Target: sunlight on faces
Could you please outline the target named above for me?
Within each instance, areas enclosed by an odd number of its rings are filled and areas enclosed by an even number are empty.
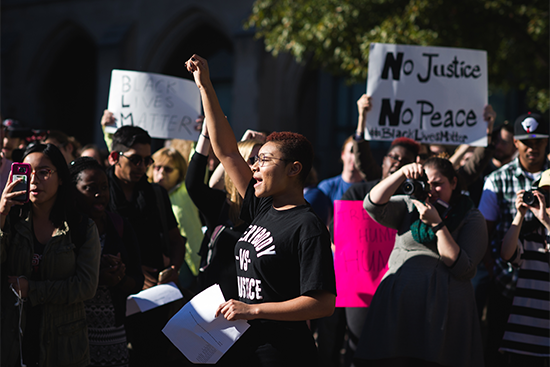
[[[49,203],[53,204],[57,196],[58,189],[61,183],[58,177],[55,167],[50,159],[44,154],[39,152],[35,152],[26,156],[23,162],[31,165],[33,172],[43,169],[50,169],[52,172],[47,179],[40,180],[36,174],[31,174],[30,183],[30,192],[29,199],[33,204],[37,205]]]
[[[456,176],[453,181],[454,182],[450,182],[448,178],[435,169],[430,167],[426,167],[424,168],[427,178],[428,178],[428,182],[431,186],[430,202],[433,203],[437,200],[440,199],[447,203],[449,203],[454,189],[456,188],[457,182]]]
[[[160,185],[168,191],[169,191],[178,184],[179,173],[179,169],[177,169],[172,159],[165,156],[158,159],[158,163],[156,160],[153,167],[153,182],[154,182]]]
[[[518,140],[514,139],[514,143],[518,151],[521,163],[524,165],[542,165],[545,159],[545,149],[549,139],[532,139]]]
[[[254,158],[259,154],[261,147],[261,145],[256,145],[252,150],[248,159],[247,162],[251,170],[254,164]]]
[[[287,162],[283,160],[284,158],[276,143],[272,142],[268,142],[262,146],[257,155],[263,155],[266,160],[262,166],[258,160],[253,166],[253,176],[257,181],[254,185],[256,197],[266,197],[275,195],[283,192],[286,190],[288,183],[286,171]]]
[[[514,154],[516,150],[514,143],[514,134],[504,129],[501,129],[499,133],[495,142],[495,149],[494,156],[497,160],[501,161],[505,161],[511,158]]]
[[[394,146],[387,154],[383,159],[382,168],[382,178],[385,178],[394,173],[406,164],[413,163],[415,159],[414,155],[402,146]]]
[[[147,144],[138,143],[133,145],[130,149],[124,152],[124,156],[120,155],[115,166],[115,174],[119,179],[128,183],[137,183],[145,174],[148,167],[143,164],[137,165],[131,162],[128,158],[134,155],[140,156],[143,159],[151,156],[151,146]]]
[[[344,149],[341,154],[341,159],[343,163],[343,171],[352,171],[355,169],[355,165],[353,149],[353,141],[352,143],[351,141],[346,144]]]

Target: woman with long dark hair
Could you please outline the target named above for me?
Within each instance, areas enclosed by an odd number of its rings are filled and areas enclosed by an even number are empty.
[[[483,366],[483,351],[479,322],[471,279],[475,274],[477,266],[484,254],[487,244],[487,232],[484,218],[467,196],[462,195],[457,174],[449,160],[441,158],[430,158],[422,165],[415,163],[405,165],[375,186],[365,198],[364,207],[372,218],[383,225],[397,230],[396,242],[388,263],[389,269],[373,297],[356,353],[356,365],[381,366]],[[426,198],[394,194],[406,179],[425,180],[430,187]]]
[[[69,171],[65,159],[59,150],[52,144],[36,144],[25,150],[23,162],[31,165],[29,202],[24,204],[14,199],[23,192],[13,190],[20,180],[16,180],[5,187],[0,200],[1,254],[2,274],[8,277],[8,285],[2,280],[2,365],[11,366],[18,362],[31,366],[87,366],[90,362],[84,301],[93,297],[97,288],[100,256],[100,246],[97,228],[92,220],[78,214],[73,210],[71,194]]]

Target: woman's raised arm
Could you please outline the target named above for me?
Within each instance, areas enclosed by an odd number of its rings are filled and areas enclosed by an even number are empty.
[[[237,146],[237,142],[233,131],[222,110],[211,82],[209,75],[208,65],[206,60],[197,55],[193,55],[186,63],[187,70],[193,74],[196,83],[201,93],[202,101],[209,137],[211,143],[215,154],[220,160],[242,197],[244,197],[249,183],[252,178],[252,173],[248,165],[241,156]]]

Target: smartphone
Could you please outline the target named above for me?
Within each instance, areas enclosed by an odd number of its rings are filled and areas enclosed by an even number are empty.
[[[20,191],[25,191],[25,194],[19,195],[12,199],[23,202],[27,202],[29,199],[30,179],[32,168],[30,164],[26,163],[22,163],[14,162],[11,167],[11,175],[12,177],[10,182],[13,182],[19,179],[23,180],[14,187],[13,192]]]

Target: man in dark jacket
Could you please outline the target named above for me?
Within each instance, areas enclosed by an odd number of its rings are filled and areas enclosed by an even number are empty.
[[[149,183],[145,174],[147,169],[153,162],[151,155],[151,138],[146,131],[136,126],[121,126],[113,136],[109,158],[110,167],[107,172],[109,177],[111,210],[129,219],[138,237],[145,280],[144,288],[149,288],[158,284],[177,282],[179,270],[184,261],[185,239],[180,234],[177,222],[172,211],[168,194],[161,186]],[[169,304],[128,317],[126,324],[128,339],[132,346],[130,357],[131,366],[142,366],[165,365],[182,356],[164,335],[162,329],[173,313],[173,307]]]

